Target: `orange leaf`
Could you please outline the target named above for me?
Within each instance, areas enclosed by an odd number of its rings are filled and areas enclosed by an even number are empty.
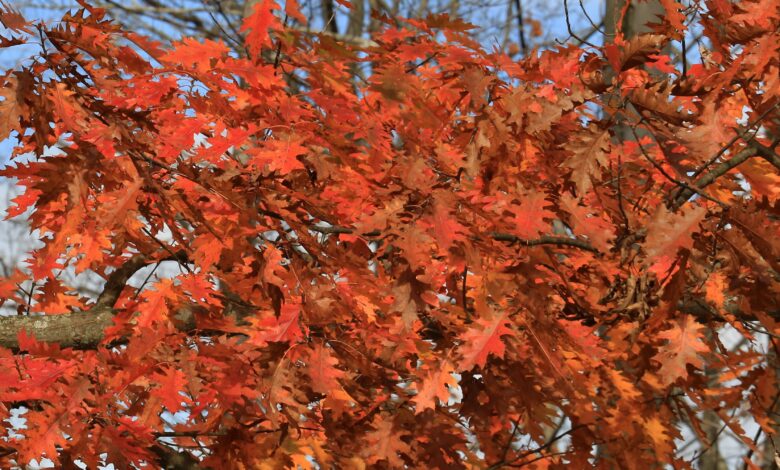
[[[179,392],[185,391],[188,379],[186,375],[181,370],[172,367],[164,369],[162,373],[156,373],[151,377],[158,382],[159,386],[154,389],[151,393],[161,399],[163,404],[169,412],[175,413],[182,408],[182,402],[187,401],[186,397]]]
[[[331,350],[319,343],[316,343],[311,352],[307,364],[307,372],[311,380],[312,388],[316,393],[327,394],[341,388],[338,380],[344,376],[344,372],[336,368],[339,363],[337,359],[331,354]]]
[[[513,335],[513,331],[507,326],[509,322],[505,317],[506,313],[502,313],[491,319],[481,318],[475,321],[474,326],[469,327],[465,333],[461,336],[462,343],[458,349],[464,360],[458,364],[458,370],[464,371],[469,370],[475,366],[484,367],[490,354],[502,358],[505,351],[505,346],[501,338],[508,335]]]
[[[259,58],[263,47],[271,46],[271,38],[269,34],[269,30],[277,30],[281,29],[281,25],[278,19],[273,12],[279,8],[278,4],[272,0],[261,0],[255,4],[253,13],[246,18],[240,31],[249,31],[246,37],[246,45],[255,58]]]
[[[660,206],[653,215],[645,241],[644,248],[648,261],[650,271],[659,275],[667,272],[672,265],[677,256],[679,249],[683,248],[687,249],[691,247],[693,243],[692,235],[707,212],[706,208],[702,206],[697,206],[676,212],[670,212],[666,206]]]
[[[437,364],[427,369],[419,387],[418,392],[412,399],[416,406],[415,414],[418,414],[427,409],[434,409],[436,404],[436,400],[442,403],[447,404],[451,394],[450,388],[454,388],[458,386],[458,382],[454,375],[455,371],[450,361],[444,360],[441,364]]]
[[[673,324],[672,328],[658,334],[658,338],[668,340],[668,343],[660,347],[654,358],[661,366],[658,371],[662,385],[669,385],[688,375],[686,366],[689,364],[699,369],[704,365],[700,354],[710,352],[709,348],[703,339],[702,328],[691,315],[686,315]]]

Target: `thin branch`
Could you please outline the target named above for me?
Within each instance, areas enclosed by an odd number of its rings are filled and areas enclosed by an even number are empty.
[[[628,128],[632,133],[643,156],[647,160],[667,179],[679,187],[697,194],[703,198],[716,203],[722,207],[727,208],[728,205],[702,192],[699,188],[692,186],[685,182],[675,178],[666,171],[661,164],[656,161],[653,157],[649,155],[642,144],[634,126],[629,125]],[[689,198],[685,198],[686,201]]]
[[[247,56],[249,55],[247,50],[242,46],[242,42],[237,39],[230,34],[225,30],[221,24],[210,10],[208,10],[207,13],[213,22],[222,33],[224,38],[233,43],[236,49],[243,49]],[[242,37],[239,34],[238,38]]]
[[[618,200],[618,204],[619,210],[624,221],[625,228],[626,232],[630,232],[630,222],[624,207],[624,197],[622,193],[622,187],[621,183],[622,175],[622,161],[620,151],[617,154],[617,174],[616,183]]]
[[[603,22],[597,25],[594,21],[590,16],[585,7],[584,8],[583,0],[579,0],[579,2],[580,8],[583,13],[590,24],[594,29],[594,30],[603,34],[606,35],[606,32],[601,29],[601,25],[603,25]]]
[[[748,452],[743,459],[744,461],[743,470],[747,470],[749,467],[749,463],[752,459],[754,452],[753,448],[750,448]],[[775,394],[773,401],[768,410],[770,415],[773,411],[780,398],[780,394]],[[754,445],[758,445],[758,440],[762,433],[762,429],[760,425],[754,436],[753,441]],[[771,439],[771,435],[767,437]]]
[[[462,303],[464,311],[466,315],[467,320],[470,321],[471,319],[471,313],[468,307],[467,288],[468,265],[464,265],[464,270],[462,276],[462,293],[461,291],[462,299]]]
[[[523,10],[521,0],[515,0],[515,6],[517,11],[516,15],[518,26],[518,31],[520,44],[523,55],[527,55],[527,45],[524,31],[524,27]]]
[[[692,177],[696,177],[713,164],[735,143],[742,137],[738,132],[733,138],[722,147],[706,162],[693,173]],[[762,122],[769,114],[772,111],[780,105],[780,101],[763,112],[763,113],[745,128],[745,132],[749,131],[758,124]]]
[[[36,282],[33,281],[31,286],[29,292],[25,292],[27,295],[27,300],[25,308],[25,312],[24,315],[29,315],[31,307],[32,301],[36,287],[37,287]]]
[[[578,36],[573,30],[571,26],[571,21],[570,21],[568,5],[568,0],[564,0],[564,4],[565,20],[569,36],[577,40],[582,44],[585,44],[592,47],[596,48],[597,46]]]
[[[224,432],[213,432],[191,431],[168,431],[164,432],[156,432],[152,434],[157,438],[164,438],[187,437],[193,438],[202,437],[217,437],[226,435]]]
[[[600,251],[585,241],[579,239],[573,238],[549,236],[543,236],[537,239],[524,239],[514,235],[496,232],[492,232],[490,235],[493,240],[500,241],[504,241],[518,244],[530,247],[535,246],[547,245],[568,246],[577,248],[599,254]]]
[[[538,456],[530,460],[519,463],[513,464],[509,464],[506,466],[513,468],[521,468],[541,460],[556,456],[564,455],[568,454],[572,452],[571,450],[568,451],[556,452],[544,454]]]
[[[512,244],[518,244],[529,247],[534,246],[548,245],[567,246],[573,247],[600,254],[599,250],[583,240],[574,238],[550,236],[542,236],[537,239],[525,239],[512,234],[497,232],[490,232],[489,237],[496,241],[508,242]],[[313,225],[307,228],[310,230],[326,234],[354,234],[355,230],[347,227],[337,226],[321,226]],[[382,232],[376,231],[373,231],[360,234],[361,236],[371,238],[380,237]]]
[[[500,461],[505,461],[508,453],[511,447],[511,445],[514,441],[515,436],[519,428],[519,418],[513,420],[513,429],[511,434],[504,447]]]
[[[217,10],[220,15],[224,20],[228,27],[235,36],[234,39],[236,40],[242,38],[242,36],[240,32],[235,26],[229,17],[223,5],[221,0],[212,0],[213,4],[216,6]]]
[[[695,189],[690,186],[682,190],[673,203],[673,207],[678,207],[690,198],[693,194],[697,194],[701,188],[704,188],[711,184],[718,178],[755,155],[756,151],[749,147],[738,153],[729,160],[723,162],[694,183]]]
[[[495,470],[507,466],[511,466],[516,462],[534,454],[543,452],[555,444],[556,442],[580,429],[587,427],[589,425],[581,424],[571,428],[567,431],[552,437],[544,444],[538,447],[521,453],[517,455],[512,459],[507,461],[503,460],[492,465],[487,470]]]
[[[378,47],[378,43],[370,39],[344,34],[340,34],[329,29],[326,29],[321,31],[317,31],[293,25],[289,25],[285,29],[302,33],[319,36],[329,37],[339,42],[347,43],[360,48],[367,48]]]

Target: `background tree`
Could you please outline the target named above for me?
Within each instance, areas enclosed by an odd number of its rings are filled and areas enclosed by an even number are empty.
[[[415,22],[396,14],[377,15],[361,36],[323,21],[324,33],[312,34],[303,8],[258,1],[232,42],[182,40],[169,50],[105,21],[100,11],[88,8],[54,25],[32,25],[6,6],[1,21],[10,31],[3,47],[39,41],[40,52],[4,77],[2,133],[17,131],[17,157],[32,153],[35,158],[3,172],[27,188],[10,212],[19,215],[29,206],[43,245],[33,250],[29,272],[13,270],[1,285],[4,300],[21,314],[0,320],[3,412],[25,407],[26,428],[8,440],[4,457],[19,464],[45,455],[61,465],[154,462],[163,466],[260,465],[492,467],[561,464],[627,467],[685,462],[674,443],[685,425],[704,443],[692,461],[718,463],[714,437],[727,429],[748,447],[745,458],[772,465],[772,439],[777,392],[775,344],[777,333],[777,153],[777,10],[757,2],[684,6],[668,1],[651,33],[625,27],[645,15],[616,3],[612,42],[599,48],[573,31],[575,43],[513,61],[469,38],[465,24],[442,15]],[[61,278],[66,266],[107,279],[96,299],[77,295]],[[688,23],[701,29],[714,51],[701,63],[688,65],[683,44]],[[177,264],[181,273],[134,287],[126,283],[135,272],[163,263]],[[741,427],[749,419],[760,423],[760,433],[746,433]],[[16,288],[29,277],[38,288],[25,292]],[[681,50],[679,68],[673,67],[674,40]]]

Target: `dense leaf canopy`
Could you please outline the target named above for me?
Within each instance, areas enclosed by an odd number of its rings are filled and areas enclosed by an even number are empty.
[[[30,23],[8,7],[0,7],[7,32],[0,46],[40,42],[40,54],[1,76],[0,138],[16,134],[15,163],[1,172],[26,188],[9,215],[26,213],[41,242],[23,269],[0,281],[0,300],[18,306],[20,316],[0,317],[0,419],[24,405],[26,425],[1,444],[3,467],[45,457],[59,465],[112,463],[244,468],[367,468],[473,468],[559,465],[650,468],[661,462],[687,466],[675,453],[681,429],[700,434],[704,412],[718,418],[755,453],[761,451],[741,425],[749,418],[772,434],[777,391],[776,337],[780,334],[779,157],[775,150],[780,130],[780,4],[772,1],[710,2],[700,24],[711,49],[702,62],[675,68],[667,52],[687,25],[676,1],[664,1],[668,15],[649,33],[626,39],[620,34],[607,47],[564,45],[517,60],[485,50],[468,36],[469,25],[446,16],[390,21],[365,45],[285,27],[280,17],[305,22],[292,1],[281,7],[269,0],[259,2],[244,24],[245,50],[237,54],[220,41],[184,39],[169,48],[124,30],[87,5],[54,24]],[[80,295],[58,277],[63,269],[98,272],[107,281],[98,299]],[[163,263],[177,267],[173,277],[149,277],[142,290],[126,283],[131,276]],[[26,278],[36,281],[32,293],[16,289]]]

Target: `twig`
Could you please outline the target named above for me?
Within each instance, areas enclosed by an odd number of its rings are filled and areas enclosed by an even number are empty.
[[[751,447],[748,452],[744,458],[743,470],[747,470],[749,467],[749,463],[751,460],[754,453],[753,449]],[[769,411],[768,415],[771,415],[775,406],[780,398],[780,394],[775,394],[775,397],[772,403],[769,407],[768,411]],[[762,433],[762,429],[760,425],[754,436],[753,441],[754,445],[757,445],[759,439]],[[767,437],[771,439],[771,435]]]
[[[24,315],[29,315],[31,307],[32,299],[35,290],[37,286],[35,281],[33,281],[31,286],[29,292],[24,292],[29,295],[27,295],[27,299],[25,311]]]
[[[601,25],[603,25],[603,22],[598,25],[595,23],[588,13],[585,7],[584,8],[583,0],[579,0],[579,4],[582,11],[586,18],[590,24],[594,29],[594,30],[603,34],[606,35],[606,32],[601,29]]]
[[[151,270],[142,283],[136,291],[133,297],[133,300],[137,299],[138,296],[144,288],[152,276],[160,265],[161,261],[158,261],[155,265],[153,269]]]
[[[727,161],[723,162],[703,177],[694,183],[696,188],[703,188],[713,183],[716,179],[755,155],[755,151],[751,148],[746,148]],[[672,207],[678,207],[686,201],[695,193],[699,193],[698,189],[688,187],[681,191],[676,198]]]
[[[520,43],[521,49],[524,55],[527,53],[527,45],[524,30],[523,11],[522,7],[521,0],[515,0],[515,6],[517,10],[517,18],[519,39]]]
[[[194,438],[203,436],[208,437],[214,437],[223,436],[226,434],[223,432],[212,432],[190,431],[168,431],[166,432],[156,432],[152,434],[157,438],[184,437],[189,437]]]
[[[426,64],[435,58],[438,54],[438,52],[436,52],[431,55],[418,63],[411,66],[404,71],[408,74],[413,72],[420,67]]]
[[[568,4],[568,0],[564,0],[564,4],[565,20],[569,37],[576,39],[582,44],[585,44],[594,48],[598,46],[596,46],[585,39],[581,38],[572,30],[571,25],[569,14]]]
[[[534,449],[529,450],[519,454],[509,461],[501,461],[490,466],[487,470],[495,470],[504,466],[508,466],[533,454],[540,453],[549,448],[562,438],[567,436],[580,429],[587,427],[589,425],[581,424],[571,428],[567,431],[555,436],[551,438],[544,444]]]
[[[629,219],[626,212],[624,207],[621,181],[622,175],[622,161],[620,151],[617,154],[617,180],[616,182],[619,210],[624,220],[626,232],[630,232],[630,226]]]
[[[162,248],[172,256],[174,260],[176,260],[179,266],[180,270],[185,271],[192,274],[192,271],[186,263],[182,264],[180,260],[181,257],[175,253],[166,245],[159,240],[147,229],[143,226],[142,231],[145,233]],[[180,268],[184,268],[183,270]]]
[[[710,166],[728,150],[734,143],[742,137],[738,132],[733,138],[722,147],[706,162],[691,175],[691,176],[695,178]],[[780,101],[766,110],[755,120],[747,126],[746,125],[745,132],[747,132],[765,119],[769,113],[780,105]]]
[[[556,452],[544,454],[538,456],[533,459],[517,464],[507,464],[508,467],[516,468],[520,468],[531,464],[538,461],[555,456],[564,455],[571,453],[573,451],[564,451],[560,452]]]
[[[629,125],[628,127],[632,133],[643,156],[667,179],[676,185],[697,194],[703,198],[716,203],[722,207],[728,208],[727,204],[704,193],[700,189],[690,185],[687,183],[675,178],[666,171],[661,164],[657,162],[654,158],[649,155],[642,144],[634,126]]]
[[[516,434],[519,428],[519,418],[513,420],[513,429],[511,434],[505,446],[504,447],[500,461],[505,461],[509,450]]]
[[[378,47],[378,43],[370,39],[344,34],[339,34],[327,29],[320,31],[316,31],[308,28],[304,28],[293,25],[288,25],[285,30],[300,32],[299,33],[318,36],[324,36],[332,38],[337,41],[349,44],[361,48],[367,48]]]
[[[512,234],[497,232],[490,232],[489,235],[493,240],[507,242],[514,244],[519,244],[527,247],[545,245],[571,246],[595,253],[600,253],[598,249],[583,240],[574,238],[550,236],[542,236],[537,239],[525,239]],[[308,227],[309,230],[327,234],[354,234],[355,230],[347,227],[337,226],[321,226],[313,225]],[[371,238],[381,236],[381,232],[375,230],[370,232],[360,234],[361,236]]]
[[[467,321],[471,321],[471,313],[468,308],[467,297],[467,283],[468,269],[468,265],[465,265],[462,277],[463,277],[462,282],[462,302],[464,311],[466,314]]]
[[[282,42],[281,38],[277,38],[277,48],[275,53],[274,64],[274,69],[278,68],[280,59],[282,46]],[[287,27],[288,18],[287,14],[286,16],[285,14],[283,22],[283,27]]]

